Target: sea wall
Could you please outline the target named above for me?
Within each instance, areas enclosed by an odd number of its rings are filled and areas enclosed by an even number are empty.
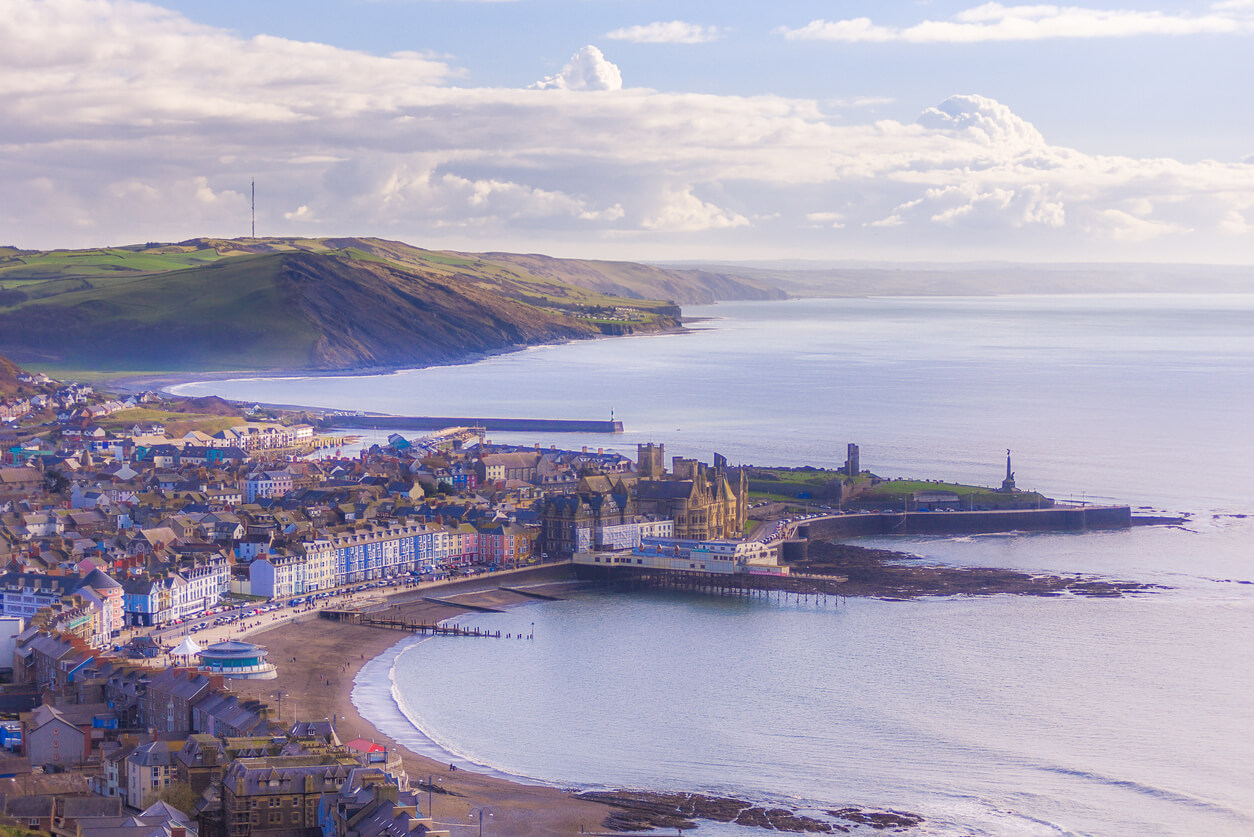
[[[1018,531],[1079,531],[1128,528],[1132,525],[1131,511],[1129,506],[1086,506],[1082,507],[1056,507],[1051,509],[858,514],[842,515],[808,521],[797,528],[797,536],[824,539],[900,534],[931,534],[946,535],[979,534]]]
[[[604,433],[623,433],[622,421],[612,420],[584,420],[470,417],[392,416],[341,416],[326,417],[323,422],[325,426],[338,428],[410,430],[441,429],[451,427],[481,427],[489,431],[518,431]]]

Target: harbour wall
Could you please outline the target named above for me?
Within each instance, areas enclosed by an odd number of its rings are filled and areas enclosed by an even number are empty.
[[[881,513],[836,515],[802,522],[796,527],[796,537],[824,539],[903,534],[944,535],[982,534],[1018,531],[1080,531],[1131,528],[1132,522],[1131,509],[1127,506],[1068,506],[1045,509],[937,512]]]
[[[336,416],[324,418],[323,423],[327,427],[360,429],[431,430],[452,427],[481,427],[489,431],[521,431],[585,433],[623,433],[622,421],[612,420],[589,420],[465,417],[389,416]]]

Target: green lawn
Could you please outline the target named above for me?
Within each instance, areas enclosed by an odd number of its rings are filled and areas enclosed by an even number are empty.
[[[186,252],[168,252],[163,249],[139,251],[126,248],[102,248],[93,250],[71,251],[56,251],[31,255],[0,255],[0,279],[15,279],[34,280],[56,278],[105,276],[112,274],[158,273],[206,264],[222,258],[214,249],[203,249]]]

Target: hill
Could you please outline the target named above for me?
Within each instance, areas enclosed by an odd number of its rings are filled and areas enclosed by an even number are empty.
[[[91,370],[164,371],[313,369],[322,370],[443,363],[518,346],[676,326],[677,309],[666,301],[621,299],[545,277],[533,277],[510,266],[485,265],[374,240],[296,241],[291,240],[195,241],[100,251],[0,255],[0,333],[0,350],[20,359]]]
[[[712,264],[683,263],[686,270],[733,274],[779,288],[796,297],[962,296],[1050,294],[1205,293],[1247,293],[1254,284],[1254,268],[1243,266],[1171,264],[1014,264],[812,264],[796,261],[780,263]]]
[[[23,369],[7,357],[0,355],[0,401],[6,400],[13,397],[30,395],[38,391],[36,387],[18,381],[18,376],[24,373]]]
[[[360,259],[385,262],[401,269],[442,276],[512,295],[534,295],[548,288],[580,288],[590,293],[582,302],[596,304],[596,297],[670,301],[677,304],[708,303],[721,300],[784,298],[785,294],[770,283],[716,270],[669,269],[634,263],[551,258],[547,256],[500,253],[477,254],[425,250],[405,243],[374,238],[345,237],[320,239],[292,238],[235,239],[197,238],[175,244],[149,244],[76,251],[26,251],[0,247],[0,306],[82,290],[111,278],[162,273],[198,267],[235,257],[291,252],[327,254],[348,253]]]
[[[684,304],[706,304],[724,300],[757,299],[782,299],[787,296],[772,283],[726,271],[699,269],[672,269],[637,263],[552,258],[548,256],[533,254],[486,253],[461,255],[497,265],[512,265],[532,276],[551,278],[607,294],[636,299],[665,299]]]

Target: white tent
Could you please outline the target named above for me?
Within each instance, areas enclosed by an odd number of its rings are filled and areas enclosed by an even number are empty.
[[[198,653],[203,649],[189,636],[184,639],[181,644],[170,652],[170,656],[188,657]]]

